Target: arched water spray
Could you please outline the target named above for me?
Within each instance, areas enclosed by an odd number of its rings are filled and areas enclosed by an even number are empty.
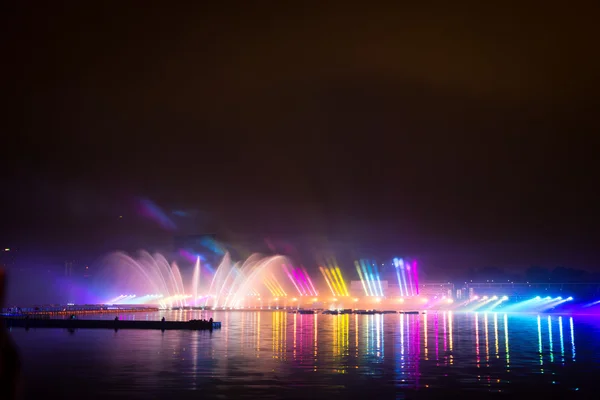
[[[220,263],[216,270],[212,280],[208,291],[208,295],[205,301],[205,306],[208,306],[211,298],[213,299],[212,305],[215,307],[216,299],[218,293],[216,292],[217,288],[221,289],[223,282],[227,276],[233,266],[230,255],[229,253],[226,253]]]
[[[168,266],[168,262],[160,254],[156,254],[153,256],[149,253],[145,251],[141,251],[137,262],[144,268],[151,272],[154,277],[158,280],[158,285],[161,287],[160,292],[165,296],[170,296],[172,291],[169,286],[171,282],[170,277],[171,272]]]
[[[264,273],[273,269],[280,268],[281,264],[290,263],[286,256],[273,256],[257,260],[252,260],[252,263],[245,263],[245,267],[241,270],[244,272],[245,277],[230,303],[230,307],[239,307],[243,301],[244,297],[250,293],[252,289],[263,283],[258,279],[264,277]]]
[[[146,288],[150,292],[154,292],[159,293],[167,289],[165,285],[161,285],[161,281],[157,279],[156,271],[147,267],[141,262],[122,252],[116,252],[110,254],[103,259],[102,262],[106,274],[110,274],[110,277],[117,282],[116,288],[121,290],[130,285],[135,285],[134,288]],[[99,278],[103,278],[102,273]]]
[[[173,275],[176,288],[176,296],[179,297],[178,300],[179,305],[181,306],[185,305],[185,299],[179,296],[185,296],[185,292],[183,286],[183,281],[177,263],[173,262],[171,265],[171,270]]]
[[[287,280],[283,265],[290,265],[289,260],[282,256],[265,257],[255,253],[240,263],[233,263],[229,254],[226,253],[210,281],[206,280],[206,286],[201,287],[202,268],[199,257],[193,265],[184,265],[182,270],[175,262],[169,263],[163,255],[157,253],[152,255],[142,250],[136,258],[120,252],[109,254],[103,261],[104,277],[109,280],[102,282],[101,289],[105,298],[109,298],[111,304],[156,304],[163,308],[201,305],[214,308],[236,308],[261,302],[262,295],[281,297],[287,296],[287,290],[282,286],[282,282],[292,286]]]
[[[134,290],[141,294],[145,301],[157,301],[159,305],[165,308],[184,304],[185,293],[182,278],[177,265],[170,266],[165,257],[158,253],[153,255],[145,251],[141,251],[136,259],[122,252],[111,253],[102,260],[101,268],[104,272],[100,274],[100,279],[106,278],[111,280],[113,290],[128,291]],[[111,293],[111,297],[117,296],[115,293]],[[116,297],[132,297],[120,295]],[[103,290],[106,283],[102,282]],[[134,301],[130,299],[130,304]]]

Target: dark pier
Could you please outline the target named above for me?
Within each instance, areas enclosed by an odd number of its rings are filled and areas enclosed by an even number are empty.
[[[97,305],[80,305],[76,306],[70,305],[62,305],[58,306],[18,307],[6,308],[0,309],[0,315],[9,316],[29,316],[37,318],[49,318],[74,315],[111,314],[120,313],[155,312],[159,311],[157,307],[139,306],[133,306],[123,305],[119,306]]]
[[[195,320],[185,322],[183,321],[145,321],[123,320],[96,320],[74,319],[41,319],[19,318],[4,317],[0,319],[4,323],[7,328],[13,327],[26,328],[50,328],[73,329],[110,329],[114,330],[125,329],[178,330],[212,330],[221,328],[221,322],[214,322]]]

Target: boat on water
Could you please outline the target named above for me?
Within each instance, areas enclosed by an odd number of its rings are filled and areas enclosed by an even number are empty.
[[[302,314],[314,314],[317,312],[314,310],[306,310],[300,309],[302,310],[297,310],[297,313]]]
[[[355,312],[353,313],[366,315],[383,314],[397,314],[397,311],[393,310],[355,310]]]

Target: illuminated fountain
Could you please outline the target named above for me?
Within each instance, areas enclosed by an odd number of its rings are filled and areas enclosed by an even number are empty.
[[[176,263],[169,264],[165,257],[158,253],[152,255],[145,251],[141,251],[136,259],[125,253],[119,252],[112,253],[105,257],[101,264],[98,280],[103,288],[107,286],[113,291],[113,298],[106,303],[131,304],[135,303],[140,304],[146,303],[159,304],[164,307],[180,306],[185,304],[185,299],[192,296],[186,293],[179,268]],[[135,295],[120,295],[116,293],[133,293],[145,293],[134,301]]]
[[[212,269],[204,268],[198,256],[191,272],[191,279],[183,279],[179,266],[175,262],[169,263],[164,256],[158,253],[152,255],[144,250],[136,258],[121,252],[112,253],[103,259],[99,269],[101,272],[98,279],[99,287],[110,298],[104,303],[111,304],[155,304],[163,308],[186,307],[200,307],[237,309],[249,306],[270,307],[288,306],[288,291],[295,296],[317,296],[318,292],[304,267],[293,267],[289,259],[283,256],[263,256],[255,253],[243,261],[233,262],[229,254],[225,254],[219,266],[207,280],[206,275],[211,273]],[[288,278],[293,286],[286,282]]]
[[[437,308],[437,297],[430,301],[420,295],[416,262],[409,263],[398,258],[394,260],[395,274],[398,279],[398,286],[388,285],[388,280],[382,280],[376,261],[363,259],[354,262],[360,281],[352,281],[348,286],[342,270],[334,258],[322,261],[318,267],[323,278],[317,286],[303,265],[294,265],[288,257],[254,254],[240,261],[233,260],[229,253],[225,253],[218,266],[214,269],[203,263],[200,256],[179,251],[186,261],[182,272],[176,262],[168,262],[164,255],[141,252],[136,258],[121,252],[111,253],[102,261],[99,290],[103,296],[102,302],[109,304],[150,304],[165,308],[198,307],[216,309],[242,309],[246,308],[275,309],[281,308],[382,309]],[[450,301],[444,298],[442,303],[448,305]],[[320,287],[327,293],[320,294]]]
[[[572,302],[573,297],[536,297],[523,300],[502,295],[471,296],[468,300],[455,302],[451,293],[419,293],[417,262],[394,258],[391,276],[397,279],[398,285],[389,285],[387,280],[381,280],[381,272],[376,262],[369,259],[361,259],[353,262],[360,281],[351,281],[348,286],[341,268],[333,258],[321,262],[318,268],[322,276],[321,285],[325,292],[321,294],[304,266],[294,265],[288,257],[254,254],[240,261],[234,261],[229,253],[225,253],[217,268],[213,270],[208,264],[203,264],[199,255],[185,254],[186,263],[182,272],[176,262],[169,262],[161,253],[151,254],[142,250],[136,258],[121,252],[110,253],[102,262],[99,276],[101,284],[98,288],[103,295],[105,304],[154,305],[167,309],[186,307],[198,307],[214,309],[245,309],[316,308],[338,310],[351,308],[361,310],[427,310],[434,311],[447,310],[479,312],[554,312],[568,302]],[[600,302],[594,302],[589,304],[590,309]]]
[[[336,262],[333,261],[328,263],[327,262],[327,266],[319,266],[319,270],[320,270],[331,292],[334,297],[344,296],[348,296],[350,295],[340,269]]]
[[[287,293],[279,281],[283,272],[282,267],[289,263],[288,258],[281,256],[264,257],[255,253],[243,262],[233,263],[230,257],[227,253],[216,271],[209,288],[204,304],[205,306],[215,308],[239,308],[249,303],[247,296],[261,296],[265,287],[277,299],[281,297],[286,297]],[[261,297],[257,300],[261,302]]]

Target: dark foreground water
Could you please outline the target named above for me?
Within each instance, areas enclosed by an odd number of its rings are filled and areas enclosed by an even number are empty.
[[[579,316],[515,315],[502,313],[403,315],[301,315],[282,312],[234,312],[207,313],[223,323],[223,328],[212,333],[192,331],[88,330],[69,331],[48,329],[29,330],[13,329],[11,333],[20,350],[24,365],[25,398],[90,399],[100,398],[147,399],[265,398],[331,399],[336,397],[370,399],[405,398],[478,398],[506,394],[512,397],[595,398],[599,391],[595,387],[600,379],[600,318]],[[123,316],[121,318],[185,320],[201,317],[199,312],[166,312]]]

